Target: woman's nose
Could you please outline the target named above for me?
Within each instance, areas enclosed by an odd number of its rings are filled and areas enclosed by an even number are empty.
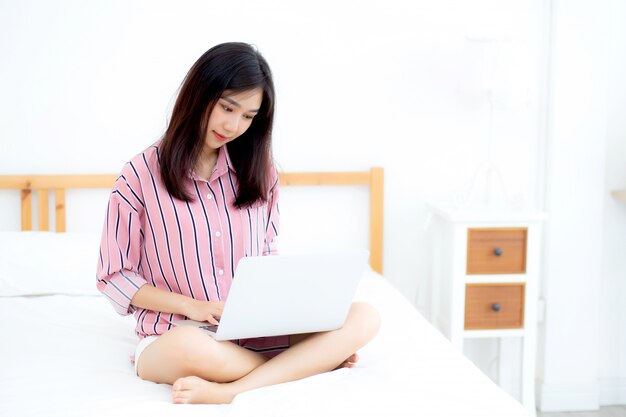
[[[229,131],[232,132],[237,132],[239,121],[239,117],[235,116],[231,116],[225,120],[224,127],[224,129]]]

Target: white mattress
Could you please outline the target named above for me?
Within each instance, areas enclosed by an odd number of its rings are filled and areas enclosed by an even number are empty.
[[[136,377],[129,359],[137,340],[133,332],[133,318],[120,318],[104,298],[97,296],[76,296],[60,295],[0,298],[0,316],[4,319],[0,347],[0,416],[192,416],[421,416],[478,416],[482,417],[530,416],[525,409],[484,375],[464,357],[379,275],[369,271],[362,280],[357,298],[368,301],[379,309],[383,322],[380,333],[370,344],[360,351],[360,361],[355,369],[343,369],[293,382],[260,389],[240,394],[231,405],[173,405],[170,400],[170,386],[145,382]]]

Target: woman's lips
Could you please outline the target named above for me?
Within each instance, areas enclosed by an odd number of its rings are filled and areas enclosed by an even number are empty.
[[[214,131],[215,132],[213,132],[216,137],[219,141],[224,142],[228,139],[227,137],[223,136],[218,133]]]

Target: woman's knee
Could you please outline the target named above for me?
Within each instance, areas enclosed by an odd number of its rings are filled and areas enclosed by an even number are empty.
[[[365,343],[372,339],[378,333],[381,323],[381,319],[377,310],[370,304],[363,302],[356,302],[352,304],[349,315],[351,324],[356,330],[360,339]]]
[[[164,334],[142,353],[138,369],[138,376],[147,380],[161,379],[161,373],[168,375],[169,379],[183,376],[198,375],[210,362],[212,368],[217,368],[221,362],[221,354],[217,341],[203,333],[200,329],[185,326],[181,326],[173,329]]]

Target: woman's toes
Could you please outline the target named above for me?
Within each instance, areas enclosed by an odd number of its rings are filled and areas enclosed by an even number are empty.
[[[177,396],[173,397],[173,402],[175,404],[185,404],[189,403],[189,398],[188,398],[184,396]]]
[[[212,403],[210,404],[230,403],[233,399],[236,393],[228,391],[227,384],[221,384],[210,382],[195,376],[190,376],[177,379],[172,387],[172,397],[174,403],[185,404]]]
[[[195,377],[184,377],[176,380],[172,387],[172,399],[174,403],[184,404],[189,402],[195,385],[197,385],[194,380]]]
[[[172,384],[173,391],[182,391],[184,388],[184,381],[186,378],[182,377],[184,378],[179,378],[175,381],[173,385]]]

